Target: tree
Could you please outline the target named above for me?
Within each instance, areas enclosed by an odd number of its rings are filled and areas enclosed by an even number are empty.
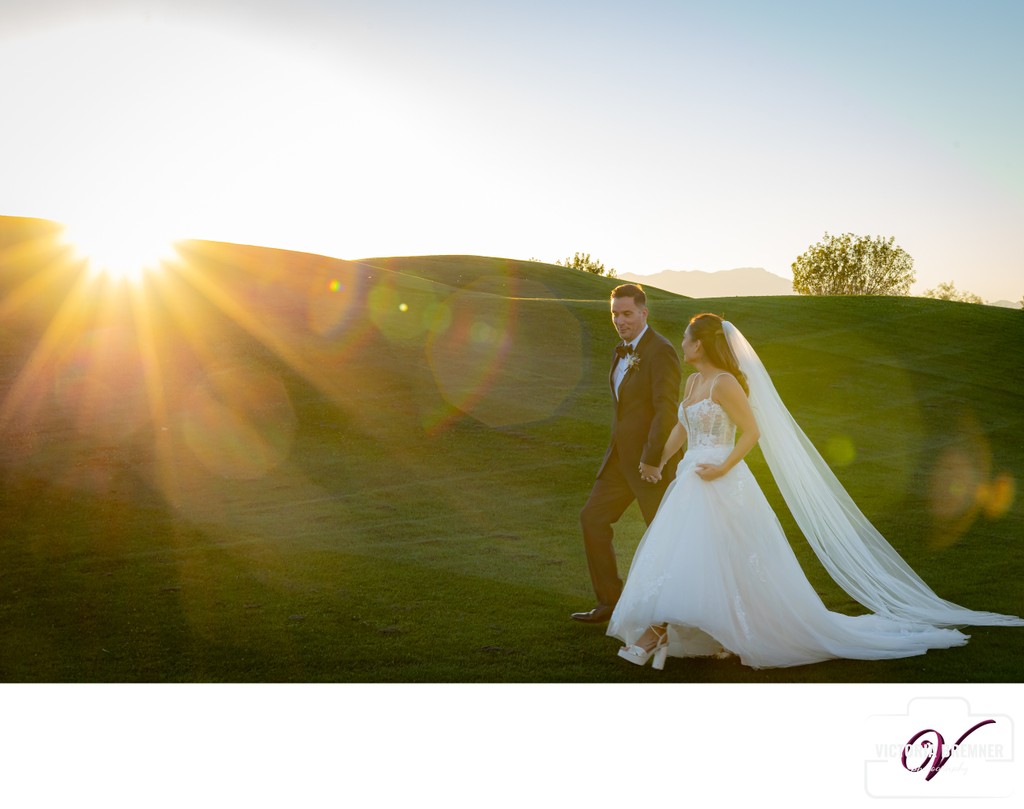
[[[927,290],[923,293],[923,297],[938,299],[938,300],[955,301],[979,304],[983,303],[982,297],[969,292],[956,290],[954,281],[939,283],[937,288]]]
[[[912,258],[890,238],[858,236],[848,233],[832,237],[826,232],[822,241],[808,248],[792,265],[794,289],[797,293],[811,295],[907,295],[915,278]]]
[[[616,271],[610,268],[606,270],[602,262],[591,258],[589,253],[584,254],[577,251],[571,259],[567,257],[564,261],[560,260],[556,261],[556,265],[591,273],[598,275],[604,275],[611,278],[616,277]]]

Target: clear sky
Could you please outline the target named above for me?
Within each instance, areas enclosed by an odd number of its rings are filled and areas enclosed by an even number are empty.
[[[916,294],[947,280],[988,300],[1024,297],[1024,4],[1018,1],[868,0],[861,2],[633,2],[325,0],[0,1],[0,213],[70,221],[94,228],[104,219],[137,234],[206,238],[294,249],[351,259],[387,255],[462,253],[553,261],[583,250],[622,273],[761,267],[788,278],[795,257],[828,232],[891,236],[915,258]]]

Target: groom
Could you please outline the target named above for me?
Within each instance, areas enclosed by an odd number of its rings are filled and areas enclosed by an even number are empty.
[[[650,523],[674,474],[677,458],[670,459],[659,480],[658,468],[665,443],[676,422],[681,374],[680,362],[671,342],[649,327],[645,293],[638,284],[625,284],[615,288],[610,295],[612,321],[622,341],[615,349],[609,380],[615,408],[610,443],[587,502],[580,515],[587,560],[597,603],[592,610],[572,614],[572,619],[588,623],[603,623],[609,620],[623,587],[617,568],[612,527],[635,499],[646,523]]]

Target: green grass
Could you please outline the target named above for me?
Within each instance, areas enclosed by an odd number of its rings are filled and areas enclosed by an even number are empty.
[[[250,247],[192,243],[180,267],[148,282],[144,302],[107,286],[76,287],[78,271],[60,255],[45,224],[0,218],[0,476],[0,681],[20,682],[1018,682],[1024,645],[1021,629],[971,628],[968,646],[889,662],[834,661],[791,669],[753,671],[733,661],[671,660],[662,674],[623,664],[603,629],[571,623],[567,615],[592,603],[577,519],[608,437],[607,357],[613,340],[606,300],[614,281],[550,265],[476,257],[388,258],[355,263]],[[940,596],[969,607],[1023,615],[1021,542],[1024,511],[1019,493],[1007,510],[936,516],[932,487],[940,470],[972,469],[978,480],[956,475],[951,484],[1019,479],[1024,463],[1021,369],[1024,316],[1000,308],[903,298],[736,298],[696,301],[652,290],[652,324],[678,344],[688,317],[705,309],[727,315],[757,347],[791,410],[870,518]],[[748,460],[781,517],[808,575],[830,608],[858,610],[828,579],[797,532],[756,450]],[[620,523],[616,545],[624,572],[643,529],[634,507]]]

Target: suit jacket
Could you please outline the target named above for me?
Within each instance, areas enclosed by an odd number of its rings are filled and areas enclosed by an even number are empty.
[[[613,354],[609,378],[615,409],[610,442],[598,473],[602,474],[613,454],[617,454],[625,474],[639,483],[638,467],[641,462],[654,466],[659,465],[666,440],[678,419],[679,392],[682,372],[678,356],[670,341],[655,331],[649,326],[637,345],[636,354],[639,360],[626,374],[620,385],[618,400],[614,399],[614,371],[618,362],[627,362]],[[674,472],[676,459],[672,459],[666,466],[663,477],[670,478]]]

